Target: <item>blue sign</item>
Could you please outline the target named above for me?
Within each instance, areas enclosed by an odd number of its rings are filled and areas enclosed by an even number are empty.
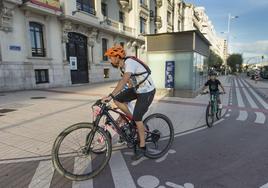
[[[10,47],[9,45],[9,50],[17,51],[21,51],[21,46],[19,46],[11,45]]]
[[[174,88],[174,87],[175,83],[174,85],[175,71],[175,62],[173,61],[166,61],[165,72],[165,88]]]

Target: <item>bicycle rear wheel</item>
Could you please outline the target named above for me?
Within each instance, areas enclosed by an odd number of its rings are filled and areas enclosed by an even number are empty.
[[[162,114],[156,113],[158,114],[152,114],[145,119],[144,121],[145,131],[146,151],[145,156],[152,159],[161,157],[166,153],[167,153],[171,146],[173,142],[174,138],[174,129],[172,123],[168,117]]]
[[[211,128],[213,126],[214,120],[214,116],[215,116],[212,107],[211,109],[211,105],[210,103],[207,107],[206,112],[206,123],[209,128]]]
[[[112,148],[110,139],[106,132],[102,128],[98,128],[96,132],[90,147],[91,149],[88,153],[86,150],[86,142],[91,134],[92,134],[93,124],[89,123],[79,123],[71,126],[64,130],[56,139],[53,146],[52,151],[52,161],[55,168],[61,175],[71,180],[77,181],[86,180],[94,177],[98,175],[105,167],[109,161],[111,156]],[[103,152],[98,152],[100,150]]]

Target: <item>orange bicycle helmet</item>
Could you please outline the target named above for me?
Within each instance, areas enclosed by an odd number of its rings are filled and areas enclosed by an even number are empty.
[[[126,55],[125,51],[122,46],[118,45],[116,46],[114,46],[110,48],[106,51],[104,55],[110,57],[114,57],[118,56],[123,59]]]

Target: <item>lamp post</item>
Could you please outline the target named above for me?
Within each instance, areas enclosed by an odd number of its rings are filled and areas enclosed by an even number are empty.
[[[230,40],[230,30],[231,20],[234,19],[238,18],[238,16],[232,16],[229,12],[228,17],[228,21],[227,36],[227,54],[229,54],[229,50],[230,44],[229,46]],[[227,69],[225,69],[225,74],[226,76]],[[226,68],[227,66],[227,60],[226,62]]]

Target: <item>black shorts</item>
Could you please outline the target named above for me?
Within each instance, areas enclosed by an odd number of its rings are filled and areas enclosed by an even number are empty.
[[[114,100],[115,100],[121,103],[127,103],[137,99],[133,114],[133,120],[136,121],[142,121],[143,117],[148,110],[148,109],[152,102],[154,98],[155,92],[155,90],[152,91],[147,93],[136,93],[136,92],[134,88],[130,88],[123,91],[116,96],[115,96]]]

